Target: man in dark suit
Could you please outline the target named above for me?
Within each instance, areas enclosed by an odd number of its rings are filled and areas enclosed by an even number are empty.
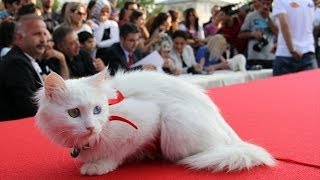
[[[156,70],[155,66],[150,64],[137,66],[133,67],[132,65],[143,58],[142,53],[137,48],[140,37],[140,33],[136,26],[130,23],[127,23],[120,27],[120,42],[114,44],[110,47],[105,49],[96,55],[101,58],[108,67],[111,75],[113,75],[119,70],[127,71],[134,70],[142,69],[147,70]]]
[[[41,17],[34,15],[26,15],[19,20],[16,25],[15,42],[14,46],[3,59],[3,60],[0,64],[0,120],[10,120],[34,116],[37,110],[37,106],[34,102],[33,98],[35,94],[34,94],[42,85],[44,80],[41,76],[41,69],[36,62],[44,53],[47,40],[46,37],[47,30],[44,22]]]
[[[80,43],[78,39],[78,35],[75,33],[73,29],[69,27],[62,26],[60,27],[54,31],[53,35],[53,39],[55,46],[56,49],[64,54],[68,67],[71,79],[72,78],[76,78],[88,76],[92,75],[104,69],[105,67],[104,62],[103,64],[102,60],[96,59],[92,59],[92,58],[89,53],[86,52],[80,49]]]

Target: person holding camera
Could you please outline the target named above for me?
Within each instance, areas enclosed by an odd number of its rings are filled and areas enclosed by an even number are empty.
[[[248,68],[250,69],[273,68],[273,61],[275,58],[274,52],[276,36],[278,32],[277,26],[275,25],[274,21],[271,17],[270,9],[271,11],[272,0],[260,0],[260,5],[257,11],[254,11],[248,14],[245,19],[243,25],[242,23],[240,34],[239,32],[238,37],[244,39],[248,39],[248,47],[247,45],[248,55],[247,60]]]

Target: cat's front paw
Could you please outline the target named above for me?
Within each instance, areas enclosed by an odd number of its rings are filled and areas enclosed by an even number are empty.
[[[87,163],[82,166],[80,170],[80,171],[82,175],[100,175],[105,174],[109,172],[114,170],[116,167],[115,165],[107,163],[100,162],[97,162],[93,163]]]

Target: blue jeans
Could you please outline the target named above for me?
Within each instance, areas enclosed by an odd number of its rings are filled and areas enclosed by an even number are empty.
[[[303,54],[303,55],[301,59],[297,60],[292,57],[276,56],[276,57],[273,64],[273,74],[274,76],[286,74],[293,73],[301,71],[315,69],[318,67],[316,58],[314,53],[310,52]]]

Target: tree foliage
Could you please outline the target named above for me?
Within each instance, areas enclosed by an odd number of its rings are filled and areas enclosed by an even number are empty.
[[[147,11],[148,15],[147,13],[148,17],[149,15],[161,12],[163,10],[163,6],[161,5],[157,5],[155,4],[155,0],[133,0],[131,1],[136,2],[143,6]],[[128,0],[118,0],[117,8],[121,9]]]

